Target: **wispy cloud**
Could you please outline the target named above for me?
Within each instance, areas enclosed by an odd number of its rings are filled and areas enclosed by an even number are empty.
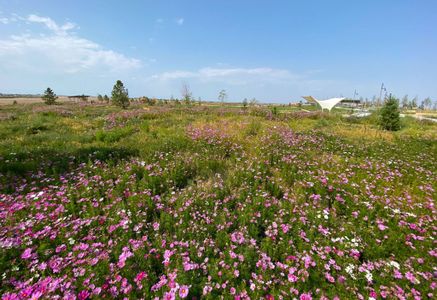
[[[0,19],[0,23],[5,24],[9,24],[10,22],[9,18],[5,17],[1,17]]]
[[[60,73],[75,73],[94,68],[98,68],[103,71],[110,71],[129,70],[137,68],[142,65],[140,60],[128,57],[115,51],[106,49],[102,46],[90,40],[78,36],[71,30],[79,28],[74,23],[68,22],[60,25],[50,18],[36,15],[30,15],[25,18],[19,18],[30,24],[42,24],[48,30],[48,34],[29,34],[13,35],[8,38],[0,40],[0,64],[6,65],[12,63],[14,67],[21,66],[27,70],[38,70],[42,64],[47,69]]]
[[[19,15],[13,14],[7,17],[1,16],[0,17],[0,24],[4,24],[5,25],[18,21],[19,17],[17,16]]]
[[[302,77],[287,70],[270,68],[215,68],[207,67],[194,71],[190,71],[178,70],[165,72],[151,76],[150,79],[165,81],[174,80],[197,79],[203,81],[225,81],[234,84],[244,83],[250,81],[277,81],[296,80]]]
[[[69,30],[76,28],[76,26],[74,23],[68,22],[60,26],[55,22],[51,19],[47,17],[41,17],[33,14],[28,16],[26,20],[29,22],[38,23],[44,24],[48,29],[52,31],[57,35],[67,35]]]
[[[178,18],[177,20],[176,18],[176,23],[180,26],[184,24],[184,20],[185,22],[184,18]]]

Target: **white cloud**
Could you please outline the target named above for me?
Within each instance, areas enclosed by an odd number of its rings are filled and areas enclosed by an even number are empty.
[[[0,17],[0,23],[6,25],[10,24],[11,23],[15,22],[19,19],[17,14],[12,14],[8,17]],[[0,13],[1,15],[1,11]]]
[[[51,19],[47,17],[41,17],[33,14],[28,16],[26,20],[29,22],[40,23],[44,24],[45,26],[56,34],[59,35],[67,35],[69,30],[76,28],[76,24],[68,22],[61,26],[60,26]]]
[[[70,31],[78,28],[75,24],[68,22],[60,25],[50,18],[34,15],[30,15],[26,18],[22,18],[28,23],[42,24],[49,30],[49,34],[24,34],[11,36],[5,39],[0,39],[0,65],[12,67],[21,67],[23,71],[41,71],[42,64],[45,70],[57,73],[76,73],[87,70],[94,69],[98,69],[101,71],[112,71],[129,70],[141,67],[141,61],[126,56],[112,50],[105,49],[99,44],[87,39],[79,37]]]
[[[301,76],[294,74],[287,70],[270,68],[216,68],[206,67],[193,72],[193,71],[176,70],[153,75],[150,79],[157,79],[162,81],[173,80],[196,79],[203,81],[215,81],[228,82],[234,84],[243,84],[249,81],[269,81],[267,82],[278,81],[276,82],[291,80],[298,80]]]
[[[180,26],[184,24],[184,18],[178,18],[176,21],[176,23]]]

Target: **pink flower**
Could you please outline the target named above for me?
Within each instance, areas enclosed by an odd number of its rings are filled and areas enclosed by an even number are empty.
[[[293,274],[290,274],[289,272],[288,277],[288,281],[292,282],[296,282],[298,279],[298,277]]]
[[[42,294],[41,292],[37,291],[33,293],[30,299],[31,300],[37,300],[41,298]]]
[[[146,277],[147,277],[146,271],[145,273],[144,271],[139,273],[138,273],[135,280],[138,282],[145,278]]]
[[[335,282],[335,278],[329,273],[325,273],[325,277],[329,282],[333,283]]]
[[[157,230],[158,232],[160,225],[158,222],[154,222],[153,224],[153,228],[156,232]]]
[[[409,272],[408,271],[405,275],[405,276],[410,282],[414,284],[416,283],[416,279],[413,273]]]
[[[86,290],[82,290],[78,295],[78,299],[80,300],[84,300],[88,298],[90,295],[90,293]]]
[[[308,293],[309,294],[304,293],[303,295],[302,293],[299,299],[302,300],[312,300],[312,296]]]
[[[175,298],[175,294],[171,292],[166,292],[163,299],[166,300],[174,300]]]
[[[381,223],[379,223],[378,226],[378,228],[382,231],[388,228],[388,227]]]
[[[189,291],[189,287],[185,285],[182,285],[179,290],[179,296],[182,298],[186,298],[188,295]]]
[[[31,248],[26,248],[28,249],[25,249],[21,256],[22,259],[27,259],[31,258],[32,252],[31,254],[32,250]]]
[[[237,277],[239,277],[239,271],[237,270],[234,271],[234,276]]]
[[[394,278],[398,279],[402,279],[403,278],[402,273],[401,274],[398,270],[394,270]]]
[[[237,290],[233,287],[230,288],[230,293],[231,295],[235,295],[236,291]]]

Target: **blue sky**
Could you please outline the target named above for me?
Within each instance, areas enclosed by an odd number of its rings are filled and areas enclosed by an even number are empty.
[[[109,94],[115,81],[120,78],[127,87],[131,96],[179,97],[182,83],[188,84],[196,98],[216,100],[220,90],[226,89],[229,101],[240,101],[244,98],[254,98],[267,102],[289,102],[310,94],[320,98],[341,96],[352,97],[355,89],[363,98],[378,95],[382,81],[388,90],[398,96],[437,97],[437,0],[396,0],[342,1],[338,0],[280,1],[231,0],[211,1],[98,1],[0,0],[0,92],[40,93],[49,85],[58,94]]]

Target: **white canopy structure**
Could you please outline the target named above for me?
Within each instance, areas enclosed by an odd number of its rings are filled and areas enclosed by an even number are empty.
[[[303,98],[309,102],[316,103],[320,105],[322,109],[322,110],[327,109],[330,111],[334,106],[346,98],[332,98],[324,100],[318,100],[311,96],[304,96],[301,98]]]

